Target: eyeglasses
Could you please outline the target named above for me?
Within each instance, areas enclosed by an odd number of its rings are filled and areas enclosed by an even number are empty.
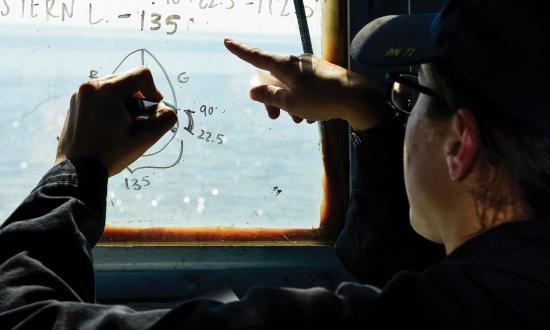
[[[419,84],[417,74],[410,72],[393,72],[388,74],[387,78],[388,84],[388,93],[390,105],[396,110],[407,115],[410,114],[416,103],[421,92],[433,98],[440,104],[447,104],[446,100],[439,94],[431,89]]]

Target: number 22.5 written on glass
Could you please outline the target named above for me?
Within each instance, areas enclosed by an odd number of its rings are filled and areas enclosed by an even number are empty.
[[[205,130],[201,129],[201,133],[198,137],[198,139],[204,140],[204,142],[210,142],[214,143],[217,142],[218,146],[227,142],[227,138],[222,134],[217,134],[215,139],[211,136],[214,134]]]

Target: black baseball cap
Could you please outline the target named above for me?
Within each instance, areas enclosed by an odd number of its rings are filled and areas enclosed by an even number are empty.
[[[354,38],[351,45],[351,55],[359,62],[366,66],[391,67],[426,63],[441,59],[465,80],[480,95],[513,118],[539,130],[543,134],[550,136],[550,77],[549,73],[550,57],[550,20],[547,16],[547,1],[541,0],[450,0],[440,12],[432,14],[423,14],[388,16],[379,18],[366,25]]]

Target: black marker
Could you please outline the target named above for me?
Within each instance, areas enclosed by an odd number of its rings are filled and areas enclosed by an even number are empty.
[[[172,109],[177,112],[177,108],[173,105],[165,101],[153,101],[145,98],[131,97],[126,99],[125,106],[130,113],[134,118],[139,117],[147,117],[151,115],[157,108],[160,103]]]

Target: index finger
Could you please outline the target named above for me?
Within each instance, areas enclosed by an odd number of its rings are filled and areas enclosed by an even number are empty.
[[[252,48],[244,44],[229,39],[225,39],[224,44],[229,51],[241,59],[253,65],[258,68],[270,71],[274,75],[286,83],[285,79],[288,75],[288,64],[291,60],[291,56],[286,56],[274,54],[265,51],[257,48]]]
[[[155,101],[159,101],[163,99],[163,95],[156,87],[150,69],[144,66],[141,66],[115,76],[107,81],[117,95],[123,98],[134,96],[137,92],[141,92],[144,97]]]

